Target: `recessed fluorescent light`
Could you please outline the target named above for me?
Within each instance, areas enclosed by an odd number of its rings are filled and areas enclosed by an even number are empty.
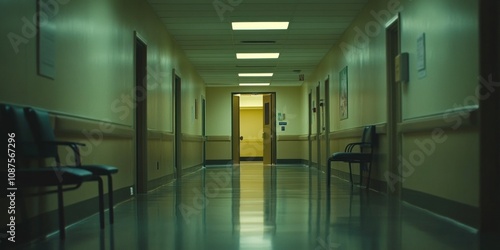
[[[232,22],[232,29],[235,30],[284,30],[288,29],[289,23],[290,22]]]
[[[239,83],[239,86],[268,86],[271,84],[269,83]]]
[[[273,75],[273,73],[238,73],[238,76],[241,77],[272,77]]]
[[[279,58],[280,53],[236,53],[237,60],[238,59],[274,59]]]

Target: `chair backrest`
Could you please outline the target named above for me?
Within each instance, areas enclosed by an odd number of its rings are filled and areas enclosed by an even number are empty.
[[[362,152],[368,152],[366,151],[372,152],[373,146],[373,145],[375,142],[375,134],[376,134],[374,125],[372,125],[364,127],[362,136],[361,141],[363,143],[365,143],[361,145]]]
[[[7,133],[15,133],[16,156],[27,159],[41,158],[30,127],[25,115],[23,108],[14,105],[0,104],[0,113],[2,113],[2,137],[7,135]],[[6,141],[1,143],[6,144]]]
[[[46,158],[54,158],[58,161],[58,148],[57,144],[47,142],[55,142],[56,140],[54,132],[50,120],[50,116],[48,112],[42,110],[30,108],[25,108],[25,113],[30,125],[34,135],[35,141],[39,146],[40,156]]]
[[[363,131],[362,140],[363,143],[374,143],[375,130],[375,126],[373,125],[369,125],[371,126],[366,126]]]

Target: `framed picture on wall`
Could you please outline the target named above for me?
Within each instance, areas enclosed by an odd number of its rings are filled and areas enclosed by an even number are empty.
[[[348,118],[348,67],[346,66],[345,68],[340,71],[339,76],[339,109],[340,119],[343,120]]]

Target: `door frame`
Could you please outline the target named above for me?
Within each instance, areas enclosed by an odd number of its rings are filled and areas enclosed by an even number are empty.
[[[182,175],[182,102],[181,98],[182,88],[182,79],[179,73],[174,68],[172,71],[172,94],[173,106],[172,104],[173,112],[173,119],[174,141],[173,153],[174,159],[174,179],[179,179]]]
[[[258,95],[271,94],[272,98],[271,113],[274,118],[276,117],[276,92],[266,92],[262,91],[264,92],[231,92],[231,146],[232,150],[233,151],[235,147],[235,143],[236,143],[233,137],[233,123],[234,125],[233,118],[233,109],[235,108],[233,104],[233,96],[238,95],[252,95],[250,94]],[[277,142],[276,123],[276,119],[272,119],[272,122],[274,122],[273,126],[274,126],[271,143],[271,164],[276,166],[277,162]],[[233,164],[234,164],[233,153],[231,151],[231,155]],[[238,130],[239,132],[239,127]]]
[[[276,100],[275,94],[270,93],[262,94],[263,98],[263,157],[263,163],[266,167],[266,165],[276,165],[276,133],[277,135],[276,128],[276,112],[275,108],[276,104]],[[268,103],[270,104],[270,108],[268,113],[269,117],[266,117],[266,104]],[[269,138],[271,139],[269,143],[267,143],[267,134],[268,130],[270,133]],[[270,124],[266,125],[266,120],[268,120]],[[266,145],[270,146],[270,148],[267,148]],[[265,127],[269,127],[268,129]],[[265,101],[268,100],[268,102]]]
[[[321,101],[321,94],[320,96],[321,90],[320,91],[321,85],[321,84],[319,81],[315,88],[316,102],[316,139],[317,153],[316,151],[317,157],[317,167],[318,171],[322,172],[321,159],[321,154],[322,156],[321,148],[322,150],[321,143],[321,136],[322,130],[321,126],[322,126],[321,118],[322,114]]]
[[[500,209],[500,197],[497,192],[500,191],[500,182],[497,181],[500,177],[500,160],[498,156],[498,152],[500,148],[500,117],[498,113],[500,106],[500,89],[496,85],[494,90],[488,92],[488,98],[479,98],[479,129],[480,189],[480,221],[479,232],[484,233],[500,232],[500,218],[497,213]],[[477,83],[479,88],[484,90],[483,79],[491,79],[490,82],[496,83],[500,81],[500,50],[497,45],[500,43],[500,22],[498,18],[498,11],[500,11],[500,5],[499,1],[479,0],[479,45],[480,67],[479,71],[481,80]],[[491,144],[493,140],[495,144]]]
[[[330,76],[328,75],[326,79],[324,81],[324,109],[323,107],[324,113],[324,121],[325,147],[324,152],[326,153],[325,156],[325,167],[326,165],[325,173],[328,173],[327,169],[331,166],[326,166],[327,162],[328,162],[327,159],[330,155],[330,92]]]
[[[147,193],[148,180],[147,178],[148,174],[147,161],[147,43],[145,39],[141,37],[137,31],[134,31],[134,101],[135,107],[134,117],[135,139],[136,173],[136,192],[139,194]]]
[[[401,27],[400,18],[399,14],[395,18],[388,22],[386,26],[386,60],[387,64],[386,68],[387,72],[387,94],[388,98],[387,105],[387,109],[388,119],[387,126],[389,166],[388,169],[389,173],[401,173],[400,168],[400,157],[402,154],[402,135],[397,126],[402,122],[401,83],[396,83],[395,74],[395,56],[401,53]],[[399,181],[394,183],[394,187],[387,186],[387,193],[395,197],[401,197],[402,187],[402,182]]]
[[[240,126],[240,98],[239,94],[232,94],[231,97],[231,157],[233,165],[240,164],[241,153],[240,144],[241,137]]]
[[[394,173],[396,177],[401,173],[400,158],[402,154],[402,135],[399,129],[402,119],[402,83],[396,83],[395,57],[401,53],[401,19],[399,14],[386,23],[386,68],[387,80],[386,84],[387,94],[387,124],[388,156],[388,169],[389,173]],[[388,197],[389,208],[387,212],[389,216],[390,227],[388,227],[389,232],[396,236],[389,246],[394,249],[401,249],[402,244],[401,239],[402,226],[400,218],[401,214],[401,200],[403,184],[401,181],[393,182],[386,176],[387,185],[386,190]]]
[[[313,102],[312,94],[312,90],[310,90],[308,94],[308,107],[309,105],[308,114],[308,157],[309,163],[308,165],[310,168],[313,167],[312,152],[313,141],[312,138],[313,136],[312,131],[313,111],[313,106],[312,102]]]
[[[202,132],[201,130],[202,136],[202,162],[204,168],[206,165],[206,99],[204,95],[201,95],[201,114]]]

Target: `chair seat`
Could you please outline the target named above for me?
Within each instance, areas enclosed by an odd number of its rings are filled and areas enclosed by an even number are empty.
[[[367,153],[362,153],[344,152],[338,152],[333,154],[331,154],[333,155],[329,158],[333,161],[355,162],[364,162],[371,161],[371,154]]]
[[[66,185],[79,184],[85,181],[93,180],[94,176],[91,172],[86,170],[73,168],[66,168],[48,167],[43,168],[25,169],[16,169],[16,183],[17,183],[23,186],[45,186]]]
[[[77,168],[82,169],[89,171],[93,174],[100,175],[104,175],[113,174],[118,172],[118,168],[113,166],[107,165],[80,165],[82,166],[77,166]]]

